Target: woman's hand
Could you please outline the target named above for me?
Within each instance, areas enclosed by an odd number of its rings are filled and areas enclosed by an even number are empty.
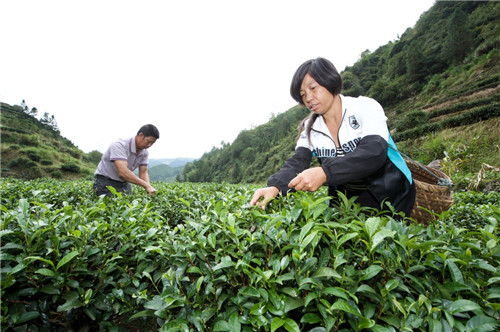
[[[308,191],[312,192],[318,190],[326,181],[326,175],[322,167],[315,167],[306,170],[302,172],[289,182],[288,187],[292,189],[292,188],[298,191]]]
[[[267,187],[265,188],[261,188],[256,190],[252,199],[250,203],[250,205],[255,206],[255,205],[260,206],[264,210],[267,205],[267,204],[279,194],[279,189],[275,187]],[[262,198],[263,196],[263,200],[259,200]]]

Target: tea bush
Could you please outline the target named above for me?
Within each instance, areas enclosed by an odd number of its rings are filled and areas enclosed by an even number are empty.
[[[80,166],[73,162],[67,162],[62,165],[61,166],[61,170],[68,172],[75,173],[80,173]]]
[[[459,198],[459,205],[468,200],[485,207],[474,211],[473,223],[456,221],[467,219],[462,210],[450,209],[425,228],[409,219],[400,220],[391,214],[360,207],[344,197],[339,204],[331,207],[323,189],[316,193],[298,193],[274,200],[265,211],[248,205],[255,187],[251,185],[154,183],[159,190],[157,196],[149,196],[137,189],[129,196],[118,193],[112,198],[95,196],[91,190],[91,181],[66,182],[49,179],[26,181],[3,178],[1,182],[1,324],[4,331],[41,331],[87,327],[91,330],[116,331],[138,330],[145,331],[401,331],[492,331],[499,327],[500,310],[499,233],[500,210],[494,198]]]

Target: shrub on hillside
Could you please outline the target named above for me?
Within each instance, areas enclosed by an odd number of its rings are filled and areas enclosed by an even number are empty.
[[[396,125],[398,132],[402,132],[425,124],[428,123],[428,117],[426,113],[420,110],[416,110],[418,111],[412,111],[407,113]]]
[[[20,135],[19,136],[19,144],[23,145],[32,146],[38,146],[40,143],[39,136],[35,134],[31,135],[28,135],[22,134]]]
[[[72,162],[68,162],[61,165],[61,170],[64,171],[72,173],[80,173],[80,166],[77,164]]]
[[[17,158],[10,160],[8,165],[12,168],[19,167],[23,167],[28,169],[31,168],[36,168],[37,166],[36,162],[34,162],[34,161],[24,157],[20,157],[18,158]]]
[[[1,135],[1,139],[2,143],[17,143],[16,138],[17,137],[13,135],[7,131],[4,130],[4,128],[2,128]]]
[[[42,159],[41,158],[39,151],[35,149],[32,149],[28,150],[23,150],[22,152],[26,154],[30,160],[35,161],[33,162],[38,162]]]
[[[63,177],[63,172],[60,170],[52,170],[50,173],[51,177],[55,179],[62,179]]]
[[[83,152],[77,148],[68,148],[67,151],[70,155],[76,159],[81,159],[82,155]]]

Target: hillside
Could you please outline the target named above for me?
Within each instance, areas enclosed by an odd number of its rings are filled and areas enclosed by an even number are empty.
[[[364,95],[375,98],[384,106],[393,137],[401,150],[422,163],[427,163],[435,159],[444,159],[442,166],[458,186],[464,186],[483,168],[483,164],[500,166],[500,61],[499,39],[500,33],[500,2],[436,2],[433,7],[423,14],[413,28],[408,28],[397,41],[389,42],[373,52],[366,50],[355,64],[342,72],[344,83],[343,95],[354,96]],[[232,144],[213,149],[199,160],[187,165],[179,178],[185,181],[200,182],[264,182],[293,152],[299,121],[309,113],[296,106],[272,119],[267,123],[251,130],[243,131]],[[499,180],[497,171],[492,180],[498,186]]]
[[[74,179],[92,175],[102,154],[97,151],[93,151],[89,153],[84,153],[69,140],[61,136],[57,128],[49,123],[41,121],[34,116],[34,112],[28,113],[20,106],[13,106],[0,102],[1,124],[1,177],[15,177],[27,179],[32,179],[42,177],[50,177],[58,179]]]

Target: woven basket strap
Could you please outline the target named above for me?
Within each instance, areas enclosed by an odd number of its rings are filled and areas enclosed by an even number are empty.
[[[450,179],[440,177],[432,172],[431,172],[426,168],[422,166],[422,164],[417,161],[414,160],[405,154],[400,151],[389,145],[389,147],[396,150],[397,151],[404,157],[412,162],[420,168],[426,172],[433,176],[438,180],[437,184],[440,185],[444,186],[448,186],[451,191],[452,188],[452,183]]]

